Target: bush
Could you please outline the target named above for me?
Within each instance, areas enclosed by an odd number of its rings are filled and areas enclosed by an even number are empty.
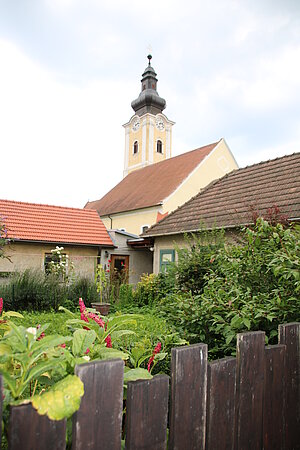
[[[73,283],[69,284],[62,282],[53,274],[46,275],[41,271],[36,271],[28,269],[21,273],[15,273],[6,284],[0,284],[0,297],[4,298],[8,309],[17,311],[24,310],[31,311],[29,310],[45,311],[53,309],[57,310],[59,306],[64,306],[72,309],[76,309],[79,297],[84,298],[88,306],[92,302],[98,300],[98,296],[95,283],[87,278],[82,277],[75,279]]]
[[[239,245],[227,245],[207,254],[206,262],[210,256],[211,265],[204,274],[199,270],[202,286],[199,294],[194,295],[192,289],[188,292],[183,292],[186,288],[186,280],[178,279],[178,292],[166,296],[162,303],[162,309],[168,318],[189,342],[204,342],[208,344],[210,353],[214,358],[234,354],[236,333],[241,332],[259,330],[265,331],[268,339],[271,343],[275,342],[279,323],[296,321],[300,320],[300,227],[290,228],[284,228],[281,224],[273,225],[259,218],[254,229],[247,228],[242,231],[243,243]],[[178,262],[177,273],[183,273],[189,262],[188,252],[185,259]],[[191,250],[191,267],[198,258],[198,265],[202,264],[200,256],[206,253],[199,248],[199,258],[192,254],[195,249]]]

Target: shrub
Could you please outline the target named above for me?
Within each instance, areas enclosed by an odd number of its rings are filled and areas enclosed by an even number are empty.
[[[81,277],[74,280],[72,284],[68,284],[59,280],[55,274],[46,275],[41,271],[37,271],[28,269],[23,272],[14,274],[6,284],[0,284],[0,296],[6,299],[7,308],[15,310],[35,310],[44,311],[53,309],[57,310],[59,306],[64,306],[74,310],[77,306],[79,296],[83,297],[88,305],[97,300],[98,296],[95,283],[87,278]]]
[[[203,276],[202,292],[196,296],[191,292],[179,292],[166,296],[162,303],[162,308],[169,319],[179,331],[184,332],[187,339],[192,342],[202,341],[209,345],[210,356],[221,357],[235,352],[235,333],[252,330],[262,330],[266,332],[268,340],[276,340],[278,324],[287,322],[300,320],[300,227],[290,228],[284,228],[281,224],[271,225],[262,219],[258,219],[254,228],[247,228],[242,231],[243,243],[239,245],[230,245],[218,248],[217,252],[211,253],[211,266]],[[187,266],[187,262],[178,260],[178,274]],[[185,280],[183,286],[179,284],[178,288],[186,287]],[[199,247],[199,255],[205,253]],[[193,256],[192,260],[196,260],[197,256]],[[201,260],[199,256],[199,265]]]

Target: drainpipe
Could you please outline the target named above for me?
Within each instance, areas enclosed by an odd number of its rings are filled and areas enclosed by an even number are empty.
[[[109,218],[111,222],[110,225],[110,229],[112,229],[112,226],[113,220],[109,214],[108,217]]]

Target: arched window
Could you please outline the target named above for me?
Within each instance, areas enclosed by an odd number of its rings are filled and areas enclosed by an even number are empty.
[[[133,145],[133,154],[137,154],[138,152],[138,141],[135,141]]]
[[[162,154],[163,152],[162,146],[162,142],[161,140],[157,140],[157,153],[158,153]]]

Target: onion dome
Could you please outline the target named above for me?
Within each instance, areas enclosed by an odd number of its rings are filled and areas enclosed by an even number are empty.
[[[132,101],[131,105],[136,114],[140,116],[148,112],[155,115],[162,112],[166,106],[166,101],[160,97],[156,89],[157,83],[156,73],[150,63],[152,56],[148,55],[147,57],[149,61],[147,66],[142,76],[141,85],[141,92],[138,98]]]

